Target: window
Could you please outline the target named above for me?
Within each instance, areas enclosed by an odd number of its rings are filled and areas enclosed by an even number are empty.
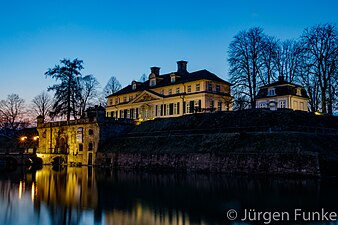
[[[200,84],[196,84],[196,92],[200,91]]]
[[[89,129],[88,133],[89,135],[93,135],[93,133],[94,133],[92,129]]]
[[[300,102],[300,110],[305,110],[304,105],[304,103],[302,102]]]
[[[109,101],[109,105],[112,105],[113,103],[113,99],[110,99]]]
[[[174,114],[178,114],[177,109],[177,103],[174,103],[173,108],[173,112]]]
[[[296,90],[296,95],[301,96],[301,90],[302,89],[298,88]]]
[[[214,111],[214,101],[212,99],[210,102],[210,111]]]
[[[180,88],[178,86],[176,89],[176,93],[179,94],[180,92]]]
[[[266,108],[267,104],[266,106],[266,103],[260,103],[259,106],[259,108]]]
[[[212,83],[210,81],[208,84],[208,89],[207,90],[211,92],[212,90]]]
[[[282,100],[280,101],[279,102],[279,108],[286,108],[286,100]]]
[[[175,76],[171,76],[171,83],[174,83],[175,81]]]
[[[190,104],[186,104],[186,112],[189,113],[190,113]]]
[[[115,98],[115,104],[118,104],[118,98]]]
[[[275,89],[268,89],[267,97],[268,96],[274,96],[275,94]]]
[[[220,85],[216,85],[216,92],[219,93],[220,93]]]
[[[127,102],[127,97],[125,95],[123,98],[123,102]]]
[[[156,79],[151,79],[150,82],[150,86],[152,87],[156,85]]]
[[[83,150],[83,144],[79,144],[79,152],[82,152]]]
[[[168,109],[169,107],[169,115],[173,115],[174,113],[174,104],[172,103],[170,103]]]
[[[129,101],[133,100],[133,96],[131,94],[129,97]]]
[[[169,89],[168,91],[168,95],[172,95],[172,89]]]
[[[132,85],[132,90],[136,90],[136,83],[134,81]]]
[[[91,151],[93,150],[93,143],[90,142],[88,145],[88,150]]]
[[[187,92],[190,93],[191,91],[191,85],[187,86]]]
[[[222,102],[220,100],[218,103],[218,108],[217,109],[218,111],[222,111]]]

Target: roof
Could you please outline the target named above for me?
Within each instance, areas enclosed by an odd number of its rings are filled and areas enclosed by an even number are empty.
[[[284,79],[280,79],[276,82],[272,83],[271,84],[260,87],[260,89],[256,97],[256,99],[271,97],[281,96],[286,95],[290,95],[297,96],[305,98],[309,98],[306,91],[302,86],[289,82],[282,80]],[[275,95],[271,96],[268,96],[268,89],[274,87],[275,91]],[[297,89],[299,88],[302,90],[301,91],[300,95],[297,95]]]
[[[108,97],[115,96],[123,94],[131,93],[131,92],[147,90],[156,88],[161,87],[177,84],[204,79],[209,80],[230,84],[230,83],[220,78],[216,75],[212,73],[207,70],[199,70],[201,71],[191,72],[192,73],[187,72],[183,74],[178,73],[178,72],[161,75],[157,76],[157,79],[156,86],[150,87],[149,82],[149,80],[148,80],[144,82],[136,82],[137,87],[136,90],[132,90],[132,85],[129,85],[125,87],[117,92],[106,97]],[[175,83],[171,83],[171,77],[174,73],[176,77],[176,79]]]

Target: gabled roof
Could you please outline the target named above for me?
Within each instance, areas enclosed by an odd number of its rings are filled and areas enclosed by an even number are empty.
[[[204,79],[213,81],[222,82],[229,84],[231,84],[230,83],[220,78],[216,75],[206,70],[199,70],[201,71],[191,72],[192,73],[187,72],[183,74],[182,74],[175,72],[157,76],[157,78],[159,78],[156,83],[156,86],[150,87],[149,82],[149,80],[148,80],[144,82],[137,82],[137,86],[136,90],[132,90],[132,85],[129,85],[117,92],[106,97],[117,96],[123,94],[131,93],[131,92],[147,90],[156,88],[161,87],[177,84]],[[171,77],[173,73],[177,76],[175,82],[171,84]]]

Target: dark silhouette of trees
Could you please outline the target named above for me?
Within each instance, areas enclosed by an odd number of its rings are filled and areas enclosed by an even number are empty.
[[[93,75],[87,75],[82,78],[80,84],[81,84],[81,88],[80,109],[80,114],[81,116],[88,106],[92,106],[95,105],[95,101],[98,101],[98,89],[100,86],[99,82],[96,79]]]
[[[111,76],[103,90],[103,94],[104,92],[105,96],[107,96],[111,94],[113,94],[120,90],[122,87],[120,83],[115,76]]]
[[[333,102],[337,100],[335,93],[338,78],[337,74],[338,56],[338,44],[337,29],[335,25],[329,24],[324,24],[306,28],[301,38],[301,42],[304,52],[303,56],[305,61],[304,65],[308,76],[309,76],[313,86],[318,85],[320,93],[321,112],[326,113],[333,114]]]
[[[46,119],[48,118],[52,108],[52,99],[50,95],[45,91],[44,91],[39,94],[32,99],[32,110],[34,113],[35,117],[36,117],[40,115],[44,117]]]
[[[309,94],[309,107],[310,111],[316,111],[320,110],[324,113],[333,114],[333,111],[338,109],[338,96],[337,92],[338,86],[338,46],[337,29],[335,25],[329,24],[325,24],[306,28],[298,41],[292,40],[280,41],[264,34],[261,28],[252,28],[246,31],[242,31],[235,35],[233,40],[230,45],[228,50],[229,56],[228,61],[230,65],[230,80],[233,85],[232,90],[234,98],[234,109],[255,108],[255,99],[259,86],[269,84],[277,80],[278,77],[283,77],[285,81],[302,84]]]
[[[23,99],[18,96],[20,95],[14,94],[9,94],[6,99],[0,101],[0,122],[1,127],[5,132],[9,131],[8,135],[13,134],[14,130],[21,129],[27,127],[28,123],[28,122],[24,120],[25,110],[26,110]]]
[[[235,98],[235,104],[237,103],[243,107],[248,107],[255,108],[255,97],[258,91],[259,84],[261,84],[262,80],[262,70],[264,62],[264,55],[268,37],[263,33],[263,29],[258,27],[249,29],[248,31],[242,31],[235,35],[234,38],[229,47],[229,56],[228,60],[230,65],[230,70],[231,82],[233,85],[233,94]],[[241,102],[236,102],[237,100]]]
[[[51,69],[51,68],[45,73],[46,77],[51,77],[58,81],[62,82],[60,84],[56,84],[48,88],[48,91],[55,91],[54,98],[53,110],[51,114],[52,116],[61,115],[66,115],[69,121],[72,115],[76,120],[78,114],[77,110],[79,99],[81,99],[81,72],[80,72],[83,68],[83,61],[76,58],[72,61],[68,59],[64,59],[60,61],[60,65],[55,65],[55,67]]]

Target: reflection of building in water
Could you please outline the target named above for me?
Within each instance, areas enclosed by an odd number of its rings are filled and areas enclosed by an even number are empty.
[[[72,206],[88,208],[95,208],[97,205],[97,189],[95,179],[92,168],[88,167],[72,167],[64,168],[64,170],[59,171],[55,171],[50,167],[44,167],[41,171],[37,171],[36,176],[36,184],[38,189],[37,196],[39,199],[45,202],[49,205],[57,205],[61,204],[67,206]]]
[[[101,142],[105,141],[110,136],[114,135],[117,131],[121,132],[124,128],[128,128],[129,124],[123,124],[110,118],[105,118],[105,110],[102,106],[89,109],[81,119],[69,121],[64,121],[44,123],[44,117],[38,117],[38,122],[37,129],[39,133],[39,143],[38,156],[42,158],[44,164],[49,164],[54,162],[58,164],[68,163],[69,164],[81,164],[90,165],[94,164],[96,153]]]
[[[122,211],[116,210],[105,212],[105,224],[133,225],[137,224],[138,225],[186,225],[197,224],[191,222],[189,216],[186,214],[184,214],[180,211],[174,210],[168,211],[170,210],[154,210],[146,207],[138,202],[135,207],[130,211]],[[203,221],[199,221],[198,225],[202,225],[207,224]]]

